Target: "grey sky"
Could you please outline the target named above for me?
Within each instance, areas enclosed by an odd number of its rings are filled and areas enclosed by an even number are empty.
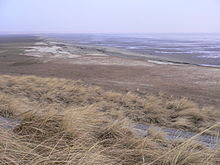
[[[74,33],[148,33],[157,32],[161,33],[194,32],[220,33],[220,0],[0,0],[0,33],[20,33],[43,32],[61,32],[65,33],[69,32]]]

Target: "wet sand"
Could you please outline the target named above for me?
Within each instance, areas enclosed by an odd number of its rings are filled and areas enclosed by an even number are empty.
[[[168,63],[165,61],[145,60],[138,58],[133,54],[129,52],[117,49],[100,48],[88,46],[74,45],[68,45],[60,43],[46,41],[36,37],[19,36],[17,37],[0,37],[0,74],[21,75],[34,75],[46,77],[48,76],[65,78],[69,79],[82,80],[89,85],[97,85],[110,90],[126,92],[129,91],[133,91],[142,94],[158,94],[162,93],[168,97],[186,97],[202,105],[213,106],[220,109],[220,69],[218,68],[203,67],[186,64],[180,64]]]

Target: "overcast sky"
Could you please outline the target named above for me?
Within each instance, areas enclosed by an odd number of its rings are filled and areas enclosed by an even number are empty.
[[[62,33],[176,33],[180,32],[189,33],[193,32],[206,33],[220,33],[220,0],[0,0],[0,33],[43,33],[53,32]]]

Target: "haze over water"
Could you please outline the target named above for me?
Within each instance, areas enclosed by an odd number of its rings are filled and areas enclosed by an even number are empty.
[[[57,35],[53,35],[51,36],[63,41],[68,42],[82,44],[86,44],[98,46],[103,46],[119,48],[126,49],[131,51],[140,53],[143,55],[149,55],[153,57],[158,57],[171,61],[188,63],[202,65],[207,66],[220,67],[220,34],[61,34]]]

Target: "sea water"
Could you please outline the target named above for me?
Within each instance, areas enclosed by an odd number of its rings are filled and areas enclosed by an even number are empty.
[[[64,41],[69,42],[81,44],[119,48],[124,49],[141,54],[142,55],[150,56],[168,60],[169,61],[181,62],[206,66],[220,67],[220,34],[63,34],[61,35],[51,35],[51,36]]]

